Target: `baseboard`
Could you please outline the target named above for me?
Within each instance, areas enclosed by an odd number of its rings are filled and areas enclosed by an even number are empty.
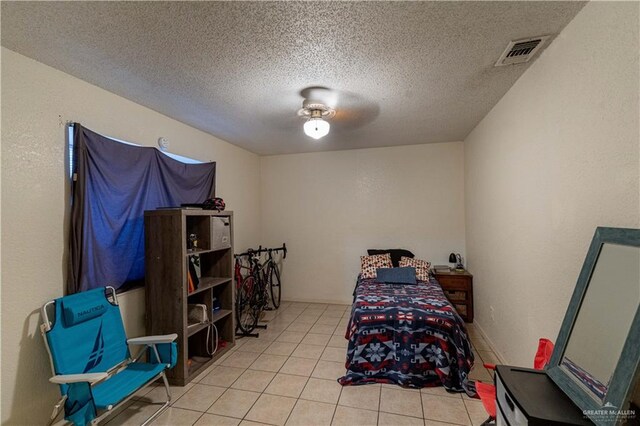
[[[502,364],[509,365],[505,358],[501,352],[497,350],[496,345],[488,338],[487,334],[479,323],[475,320],[473,324],[475,329],[480,333],[485,341]]]
[[[284,302],[307,303],[323,304],[352,305],[351,300],[347,301],[341,301],[325,299],[315,299],[311,300],[302,298],[288,298],[281,301]]]

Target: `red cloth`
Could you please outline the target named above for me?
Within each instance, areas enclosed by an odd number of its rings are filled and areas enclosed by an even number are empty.
[[[485,409],[491,418],[496,418],[496,389],[494,385],[480,382],[475,383],[477,393]],[[547,366],[553,353],[554,345],[549,339],[541,338],[539,341],[539,345],[534,360],[534,368],[537,370],[542,370]]]
[[[550,361],[554,348],[554,344],[550,340],[543,338],[539,339],[539,344],[534,361],[534,368],[537,370],[542,370],[547,366]]]
[[[486,411],[490,417],[495,418],[496,416],[496,389],[494,385],[489,384],[480,382],[475,382],[476,390]]]

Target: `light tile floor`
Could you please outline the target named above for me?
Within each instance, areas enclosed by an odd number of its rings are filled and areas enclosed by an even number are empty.
[[[351,306],[284,302],[279,310],[266,313],[268,329],[260,331],[260,338],[239,338],[235,347],[186,387],[172,387],[173,404],[152,424],[157,425],[299,425],[303,426],[322,425],[478,425],[488,418],[479,400],[469,398],[465,395],[447,393],[443,388],[407,389],[394,385],[341,386],[335,380],[345,373],[344,361],[347,342],[344,337]],[[164,396],[163,386],[154,386],[141,393],[108,422],[109,426],[138,424],[157,408],[157,404]],[[468,323],[468,331],[476,354],[476,366],[470,375],[473,379],[492,381],[492,373],[482,367],[482,362],[496,362],[496,356],[472,325]]]

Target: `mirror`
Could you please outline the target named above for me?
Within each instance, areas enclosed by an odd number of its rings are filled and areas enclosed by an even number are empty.
[[[602,246],[567,344],[560,366],[598,402],[604,401],[608,388],[621,354],[640,302],[640,247],[604,243]]]
[[[639,381],[640,365],[640,229],[631,229],[598,227],[595,232],[559,333],[547,374],[593,422],[599,425],[613,425],[623,420]]]

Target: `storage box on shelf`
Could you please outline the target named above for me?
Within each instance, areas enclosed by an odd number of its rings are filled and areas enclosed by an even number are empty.
[[[177,333],[179,354],[177,366],[167,374],[171,384],[185,385],[233,346],[235,341],[233,274],[233,213],[228,211],[220,212],[205,210],[181,209],[163,209],[145,212],[146,318],[146,332],[151,335],[158,334]],[[188,319],[188,304],[206,304],[207,323],[190,325]],[[199,255],[201,276],[194,291],[189,291],[188,279],[190,256]],[[207,332],[211,321],[216,325],[219,340],[227,342],[211,356],[211,343],[208,339],[216,338],[215,333]],[[197,235],[197,247],[190,251],[188,241],[191,234]],[[213,310],[213,298],[218,300],[221,309]]]

